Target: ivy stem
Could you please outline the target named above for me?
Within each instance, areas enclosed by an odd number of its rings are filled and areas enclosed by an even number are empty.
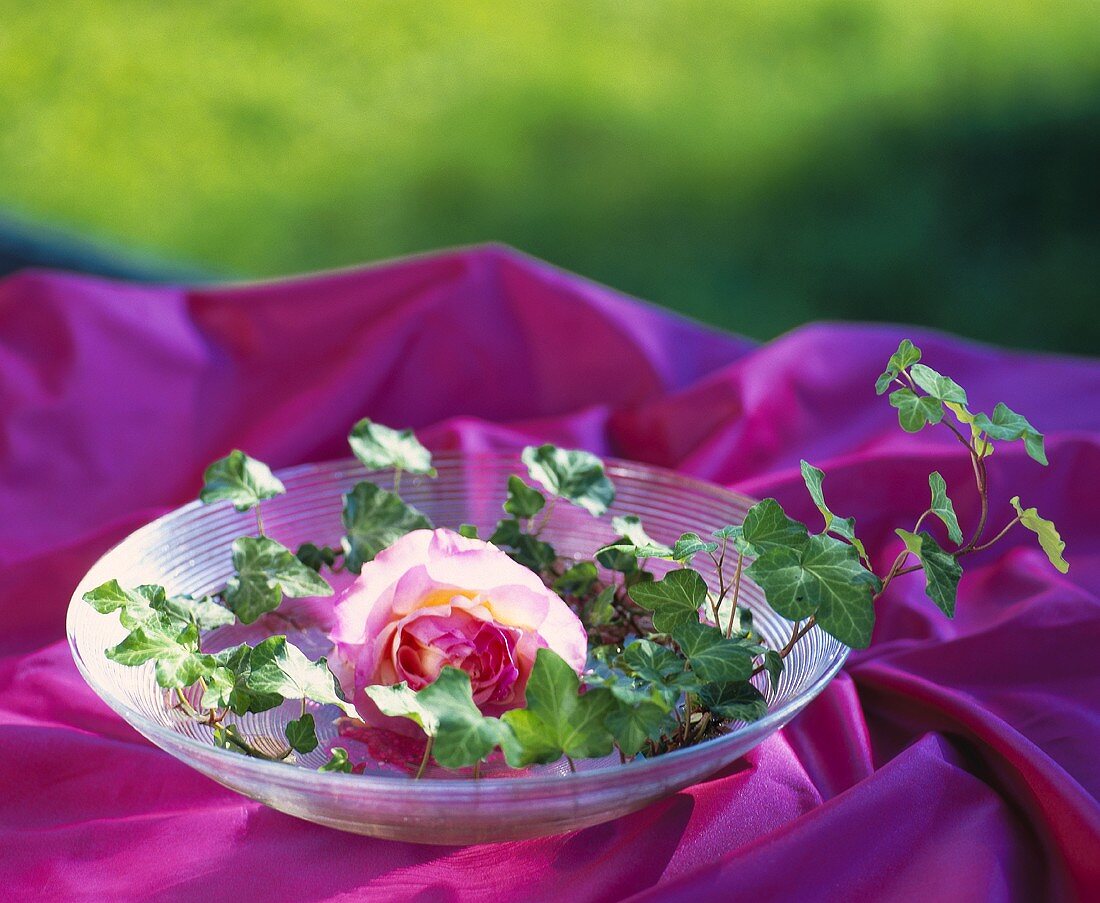
[[[393,490],[394,494],[399,494],[400,489],[401,475],[402,471],[400,467],[395,467],[394,471]]]
[[[254,509],[258,532],[261,537],[265,535],[264,524],[261,512],[261,508],[260,504],[257,504]]]
[[[992,539],[982,545],[973,547],[968,551],[975,552],[985,550],[1002,538],[1013,526],[1020,522],[1020,517],[1018,516],[1011,521]]]
[[[423,755],[414,779],[420,779],[425,771],[430,759],[434,741],[434,737],[429,735]]]
[[[738,603],[741,586],[741,581],[744,559],[744,553],[739,552],[738,557],[738,561],[735,572],[730,616],[727,625],[725,634],[727,638],[731,637],[734,618]]]
[[[193,707],[182,688],[176,688],[175,692],[181,708],[191,717],[197,719],[199,715],[198,711]]]
[[[571,773],[576,773],[577,769],[573,758],[567,755],[566,759]]]
[[[791,637],[783,648],[778,653],[781,658],[785,658],[790,652],[801,638],[805,636],[816,623],[816,615],[812,615],[800,626],[795,621],[795,628]],[[755,667],[750,676],[750,679],[765,671],[764,665],[760,664]]]
[[[538,537],[547,525],[553,513],[557,500],[558,496],[552,496],[543,510],[543,513],[537,526],[531,535]]]
[[[474,763],[473,770],[473,779],[476,780],[480,779],[481,775],[482,760],[478,760],[478,761]]]

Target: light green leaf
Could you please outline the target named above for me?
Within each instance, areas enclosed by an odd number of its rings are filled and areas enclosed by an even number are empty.
[[[444,666],[436,680],[418,692],[420,705],[435,716],[437,723],[431,755],[444,768],[461,768],[483,760],[500,742],[506,731],[499,720],[483,716],[473,700],[469,675],[460,669]]]
[[[748,681],[740,681],[731,683],[707,685],[700,694],[700,700],[706,708],[716,715],[731,720],[750,722],[758,720],[767,714],[767,703],[762,694]]]
[[[200,493],[200,500],[205,504],[226,500],[231,502],[238,511],[244,511],[254,507],[264,500],[285,493],[285,486],[272,472],[268,466],[238,450],[234,450],[227,456],[212,463],[204,471],[204,485]]]
[[[584,621],[588,627],[597,627],[608,623],[614,618],[615,612],[613,601],[616,589],[614,585],[608,585],[589,604],[585,612]]]
[[[704,683],[722,683],[748,679],[752,672],[754,655],[761,651],[759,647],[739,639],[726,639],[718,628],[696,621],[678,624],[672,634],[691,667]]]
[[[845,518],[840,518],[834,515],[828,507],[824,499],[823,490],[824,472],[803,459],[800,463],[802,476],[813,501],[825,520],[825,530],[848,540],[856,549],[862,559],[867,562],[866,550],[863,544],[855,535],[855,519],[851,517]]]
[[[1024,416],[1016,413],[1001,402],[995,406],[992,419],[981,413],[974,415],[973,426],[986,434],[992,439],[1009,441],[1023,439],[1027,454],[1043,466],[1049,464],[1045,451],[1043,434],[1037,431]]]
[[[181,688],[189,686],[212,671],[215,666],[214,657],[198,653],[198,633],[194,625],[190,625],[177,635],[164,632],[152,623],[135,629],[119,644],[106,650],[105,654],[108,659],[127,666],[136,666],[154,659],[157,684],[166,688]]]
[[[552,493],[588,510],[595,517],[605,513],[615,496],[614,486],[606,475],[602,461],[594,455],[582,450],[565,450],[549,444],[530,446],[523,450],[522,459],[527,466],[531,477]]]
[[[365,692],[384,715],[395,717],[404,717],[413,721],[424,730],[427,735],[434,736],[438,731],[439,723],[437,714],[425,706],[416,692],[411,689],[405,681],[391,686],[374,685],[366,687]]]
[[[542,510],[545,504],[545,497],[537,490],[526,485],[520,477],[511,474],[508,479],[508,497],[503,506],[505,512],[519,518],[530,518]]]
[[[948,495],[945,480],[938,472],[932,472],[929,477],[929,484],[931,492],[931,511],[946,525],[950,540],[957,544],[961,544],[963,540],[962,534],[952,502]]]
[[[786,618],[797,621],[815,613],[822,629],[854,648],[864,648],[869,644],[874,621],[872,594],[879,586],[879,580],[861,564],[855,548],[827,535],[814,535],[801,548],[773,547],[756,559],[746,573],[760,586],[773,609]]]
[[[950,618],[954,618],[957,596],[957,588],[963,572],[955,556],[942,549],[928,531],[922,530],[918,535],[904,529],[897,529],[896,533],[901,537],[908,551],[915,555],[920,559],[926,578],[926,595]]]
[[[408,505],[397,495],[367,481],[356,484],[344,497],[342,521],[346,534],[342,540],[346,566],[354,573],[360,573],[363,564],[406,534],[418,529],[430,529],[433,525],[420,511]]]
[[[916,348],[909,339],[903,339],[899,345],[898,349],[889,359],[886,371],[876,380],[876,394],[881,395],[888,389],[890,384],[901,372],[919,361],[921,357],[920,349]]]
[[[742,538],[752,550],[747,553],[757,555],[762,554],[774,548],[801,547],[808,538],[808,533],[805,525],[788,517],[777,501],[772,498],[767,498],[752,506],[747,513],[742,528]]]
[[[638,639],[626,646],[622,655],[623,664],[634,674],[643,679],[653,683],[660,683],[685,670],[685,661],[670,648],[647,639]]]
[[[320,766],[318,770],[324,772],[329,772],[352,773],[352,766],[348,757],[348,751],[342,747],[333,747],[330,752],[330,757],[327,762]]]
[[[299,561],[289,549],[268,537],[245,537],[233,541],[232,558],[236,573],[228,582],[224,594],[226,603],[242,622],[249,625],[262,615],[277,608],[284,596],[295,598],[332,595],[332,587],[317,573]]]
[[[691,569],[679,569],[671,571],[658,581],[638,584],[630,589],[631,598],[640,606],[653,612],[653,624],[657,631],[670,634],[679,624],[699,622],[699,609],[707,599],[707,588],[704,579],[698,572]]]
[[[926,424],[937,424],[942,420],[943,412],[943,405],[934,398],[927,396],[919,396],[906,387],[892,392],[889,397],[891,405],[898,410],[898,416],[901,427],[908,432],[919,432]]]
[[[613,741],[605,722],[613,704],[611,693],[588,693],[579,696],[579,679],[572,667],[551,650],[543,648],[538,650],[535,663],[526,688],[526,708],[505,712],[501,719],[512,731],[504,733],[502,745],[508,763],[514,767],[556,761],[562,754],[576,758],[597,758],[611,753]]]
[[[953,380],[922,364],[917,364],[911,367],[910,373],[915,383],[932,397],[941,402],[949,402],[960,405],[964,405],[968,403],[965,391]]]
[[[209,596],[196,599],[189,596],[180,595],[163,598],[161,610],[184,623],[194,623],[199,630],[211,630],[234,623],[236,619],[232,612]]]
[[[478,529],[476,525],[472,524],[461,524],[458,529],[458,533],[465,538],[478,539]]]
[[[378,470],[390,467],[411,473],[436,475],[431,463],[431,454],[417,439],[412,430],[395,430],[364,418],[353,427],[348,437],[349,444],[354,454],[368,470]]]
[[[249,686],[253,692],[277,694],[286,699],[306,699],[320,703],[336,705],[346,714],[353,717],[357,714],[353,705],[344,699],[335,677],[329,669],[325,658],[313,662],[302,651],[288,642],[285,636],[274,636],[266,639],[252,649],[250,657],[250,673]]]
[[[285,735],[292,749],[303,754],[308,754],[317,748],[318,742],[316,734],[314,716],[310,713],[306,713],[298,719],[289,721],[285,728]]]
[[[1039,516],[1036,507],[1023,509],[1020,505],[1018,496],[1012,499],[1011,503],[1017,512],[1023,525],[1037,535],[1041,546],[1053,566],[1061,573],[1068,573],[1069,565],[1063,555],[1066,544],[1061,538],[1053,522]]]

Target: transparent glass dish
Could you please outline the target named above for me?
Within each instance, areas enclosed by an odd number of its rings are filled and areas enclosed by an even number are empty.
[[[617,818],[701,780],[728,765],[783,726],[822,690],[843,664],[849,649],[814,627],[790,652],[778,686],[773,691],[762,674],[757,683],[769,702],[769,715],[755,723],[730,725],[722,736],[661,756],[621,764],[617,758],[578,762],[575,774],[564,763],[525,770],[489,769],[478,779],[434,768],[418,781],[381,764],[360,774],[317,772],[336,736],[336,707],[309,706],[317,720],[321,747],[293,765],[250,758],[214,746],[211,729],[186,717],[154,680],[152,666],[126,667],[107,660],[103,651],[126,635],[116,616],[100,615],[80,598],[85,591],[113,577],[125,586],[157,582],[173,593],[203,594],[218,591],[232,573],[229,546],[237,536],[256,534],[253,513],[238,513],[227,504],[203,506],[196,501],[136,531],[99,560],[75,590],[67,615],[67,634],[75,662],[87,682],[102,699],[153,743],[221,784],[286,813],[343,830],[390,839],[439,844],[465,844],[513,840],[571,831]],[[544,536],[566,557],[585,557],[613,538],[612,515],[638,514],[655,540],[670,542],[688,529],[704,534],[729,523],[741,523],[752,499],[660,468],[608,459],[606,468],[618,491],[609,515],[598,520],[572,505],[557,504]],[[456,454],[437,455],[438,479],[402,476],[401,494],[440,527],[476,523],[484,537],[500,517],[507,475],[526,471],[514,453]],[[305,541],[337,545],[341,532],[341,496],[357,482],[368,478],[390,487],[393,475],[367,472],[350,460],[290,468],[279,473],[288,493],[263,504],[266,533],[293,549]],[[282,632],[314,658],[328,653],[326,636],[309,615],[318,603],[285,603],[279,612],[249,626],[234,625],[206,635],[203,647],[208,651]],[[300,713],[298,701],[236,721],[243,733],[261,748],[279,746],[285,723]],[[785,645],[792,625],[769,608],[758,588],[747,582],[740,601],[754,610],[754,625],[773,649]],[[702,555],[695,564],[711,580],[710,562]]]

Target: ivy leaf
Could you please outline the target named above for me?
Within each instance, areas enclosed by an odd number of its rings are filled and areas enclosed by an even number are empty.
[[[474,539],[478,539],[478,528],[476,525],[467,523],[459,525],[458,533],[465,538]]]
[[[421,512],[405,503],[397,494],[385,490],[370,482],[364,481],[357,484],[344,497],[342,521],[346,534],[342,540],[346,566],[354,573],[359,573],[364,563],[373,559],[378,553],[409,532],[420,529],[430,529],[433,525]]]
[[[553,494],[563,498],[597,516],[604,514],[614,498],[615,492],[613,485],[606,475],[602,461],[593,454],[580,450],[564,450],[548,443],[538,447],[530,446],[523,450],[522,459],[527,466],[531,477],[542,485]]]
[[[1027,454],[1039,463],[1045,466],[1049,463],[1045,451],[1043,434],[1037,431],[1024,416],[1016,413],[1001,402],[995,406],[992,419],[981,413],[973,415],[973,426],[984,432],[992,439],[1011,441],[1019,439],[1023,439]]]
[[[237,538],[232,544],[232,558],[236,573],[228,582],[224,594],[226,603],[242,622],[249,625],[262,615],[278,607],[284,595],[293,598],[332,595],[333,589],[320,575],[299,561],[289,549],[268,537],[246,537]]]
[[[767,498],[752,506],[747,513],[742,528],[742,537],[751,550],[747,554],[760,555],[774,548],[798,547],[804,544],[808,538],[808,533],[805,525],[788,517],[777,501],[772,498]]]
[[[674,544],[671,557],[680,564],[690,563],[696,554],[711,553],[717,550],[718,543],[703,540],[697,533],[689,532],[681,535]]]
[[[563,595],[580,597],[588,593],[598,578],[598,572],[595,564],[589,561],[582,561],[572,566],[553,581],[553,590]]]
[[[348,757],[348,751],[342,747],[333,747],[330,751],[330,758],[324,764],[319,767],[318,771],[329,772],[352,773],[352,767]]]
[[[545,506],[545,497],[537,490],[526,485],[519,476],[511,475],[508,479],[508,497],[503,506],[505,512],[519,518],[530,518],[537,514]]]
[[[953,380],[922,364],[917,364],[911,367],[910,373],[915,383],[932,397],[942,403],[949,402],[960,405],[964,405],[968,403],[966,392]]]
[[[749,722],[758,720],[767,714],[767,703],[762,694],[748,681],[740,681],[731,683],[717,684],[710,684],[699,693],[700,700],[709,711],[725,719]]]
[[[662,683],[684,670],[684,660],[671,649],[648,639],[638,639],[626,646],[622,655],[623,664],[636,676],[652,683]]]
[[[699,609],[707,599],[707,587],[703,578],[697,571],[685,568],[671,571],[658,581],[638,584],[630,589],[631,598],[640,606],[653,612],[653,622],[655,629],[663,633],[672,633],[680,624],[699,622]]]
[[[250,672],[249,687],[253,692],[277,694],[286,699],[306,699],[322,704],[336,705],[346,714],[353,717],[357,715],[355,708],[343,698],[335,677],[329,669],[325,657],[313,662],[298,648],[288,643],[285,636],[274,636],[266,639],[252,649],[250,656]]]
[[[216,667],[206,679],[207,687],[202,699],[203,708],[217,708],[228,707],[237,715],[265,712],[283,703],[283,697],[277,693],[259,692],[250,687],[252,647],[242,644],[214,653]]]
[[[1053,522],[1039,516],[1036,508],[1021,509],[1018,496],[1011,499],[1011,503],[1019,516],[1021,524],[1037,535],[1041,546],[1053,566],[1061,573],[1068,573],[1069,565],[1063,556],[1065,545]]]
[[[953,413],[960,422],[969,426],[973,443],[980,456],[987,457],[993,453],[994,446],[988,438],[978,441],[983,431],[975,424],[976,416],[969,411],[965,405],[951,402],[945,402],[945,407]]]
[[[767,650],[764,655],[764,667],[769,676],[769,680],[773,691],[777,691],[780,677],[784,669],[784,660],[778,651],[774,650]]]
[[[613,741],[605,722],[613,704],[613,697],[608,693],[587,693],[579,695],[579,679],[572,667],[551,650],[540,648],[526,688],[526,708],[506,711],[501,720],[512,730],[503,734],[502,746],[508,763],[513,767],[556,761],[562,754],[575,758],[598,758],[611,753]]]
[[[166,610],[167,598],[164,588],[158,585],[142,585],[130,590],[123,589],[117,580],[112,579],[84,594],[82,598],[103,615],[119,610],[121,625],[132,630],[147,624],[160,624],[166,632],[174,625],[177,633],[187,625],[187,618],[178,618]]]
[[[288,721],[285,730],[285,735],[292,749],[303,754],[308,754],[317,748],[318,742],[316,734],[314,716],[310,713],[305,713],[299,719]]]
[[[412,690],[405,681],[391,686],[376,685],[366,687],[365,692],[384,715],[395,717],[405,717],[415,722],[429,736],[434,736],[438,732],[439,722],[436,713],[425,706],[420,699],[416,691]]]
[[[849,541],[856,549],[863,561],[868,561],[865,547],[855,534],[855,519],[851,517],[847,518],[840,518],[834,515],[828,507],[824,499],[823,490],[823,483],[824,475],[823,471],[804,460],[800,460],[800,466],[803,479],[811,497],[824,519],[826,532],[831,532]]]
[[[328,545],[318,547],[315,543],[307,542],[300,545],[295,555],[304,565],[315,571],[320,571],[323,566],[332,567],[335,563],[337,551]]]
[[[595,558],[598,563],[609,570],[625,574],[632,574],[639,570],[637,548],[631,544],[619,542],[599,549],[595,554]]]
[[[212,671],[215,665],[214,656],[198,653],[198,632],[194,625],[190,625],[177,635],[167,633],[153,624],[134,629],[122,642],[104,652],[107,658],[120,664],[128,666],[136,666],[155,659],[155,671],[157,683],[164,688],[181,688],[189,686]]]
[[[754,657],[760,648],[741,640],[727,639],[717,627],[695,621],[678,625],[673,632],[673,637],[694,671],[702,681],[709,683],[723,683],[748,679],[752,674]]]
[[[420,705],[435,716],[436,722],[432,755],[441,766],[448,768],[461,768],[483,760],[500,742],[506,732],[499,720],[483,716],[473,700],[469,675],[459,669],[445,665],[437,678],[417,693]]]
[[[585,624],[590,627],[597,627],[607,624],[613,620],[615,612],[612,602],[615,594],[615,585],[609,585],[602,590],[589,604],[586,610],[584,620]]]
[[[627,515],[625,516],[618,516],[612,519],[612,529],[616,531],[627,544],[638,547],[651,546],[656,546],[660,545],[647,534],[639,517],[635,515]]]
[[[657,740],[665,731],[670,721],[669,709],[653,702],[642,702],[633,706],[617,699],[617,704],[612,707],[606,716],[606,724],[622,753],[628,756],[636,755],[649,739]],[[607,691],[588,691],[590,693]]]
[[[876,394],[881,395],[886,391],[893,380],[897,378],[900,372],[917,363],[921,357],[920,349],[916,348],[909,339],[903,339],[899,345],[898,349],[889,359],[886,371],[876,380]]]
[[[905,431],[913,433],[918,432],[927,424],[937,424],[942,420],[943,412],[943,406],[937,399],[927,396],[918,396],[911,390],[907,388],[902,388],[891,393],[889,397],[891,405],[898,410],[899,423]]]
[[[538,539],[530,534],[522,533],[509,554],[515,561],[536,573],[540,574],[550,569],[557,559],[557,553],[551,545]]]
[[[870,642],[874,621],[872,594],[880,585],[878,579],[861,565],[854,547],[827,535],[814,535],[801,547],[773,547],[757,558],[746,572],[761,587],[774,611],[795,622],[815,613],[822,629],[853,648],[865,648]]]
[[[204,484],[199,497],[204,505],[223,500],[229,500],[238,511],[246,511],[258,505],[261,501],[285,493],[285,486],[272,472],[268,466],[238,450],[234,450],[229,455],[210,464],[204,472]]]
[[[431,463],[431,454],[417,439],[412,430],[395,430],[364,418],[354,425],[348,437],[348,442],[354,454],[368,470],[378,470],[390,467],[410,473],[436,475]]]
[[[185,595],[165,597],[160,604],[160,610],[185,623],[193,623],[200,630],[211,630],[234,623],[236,619],[233,613],[209,596],[195,598]]]
[[[947,617],[954,618],[958,586],[962,573],[962,569],[955,556],[943,550],[928,531],[922,530],[918,535],[904,529],[896,529],[897,533],[902,539],[908,551],[915,555],[920,559],[926,578],[925,593]]]
[[[929,476],[929,484],[931,492],[931,510],[946,526],[950,540],[957,544],[961,544],[963,540],[962,534],[952,502],[948,495],[945,480],[939,473],[934,471]]]

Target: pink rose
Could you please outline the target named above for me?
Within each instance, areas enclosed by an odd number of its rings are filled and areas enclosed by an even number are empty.
[[[492,716],[525,704],[525,688],[539,648],[551,648],[580,673],[587,658],[587,634],[573,611],[535,575],[492,544],[442,529],[411,531],[362,567],[361,575],[341,594],[335,609],[333,666],[363,717],[376,722],[381,717],[364,692],[365,686],[405,682],[417,690],[433,682],[445,664],[460,668],[470,676],[475,702],[484,713]]]

